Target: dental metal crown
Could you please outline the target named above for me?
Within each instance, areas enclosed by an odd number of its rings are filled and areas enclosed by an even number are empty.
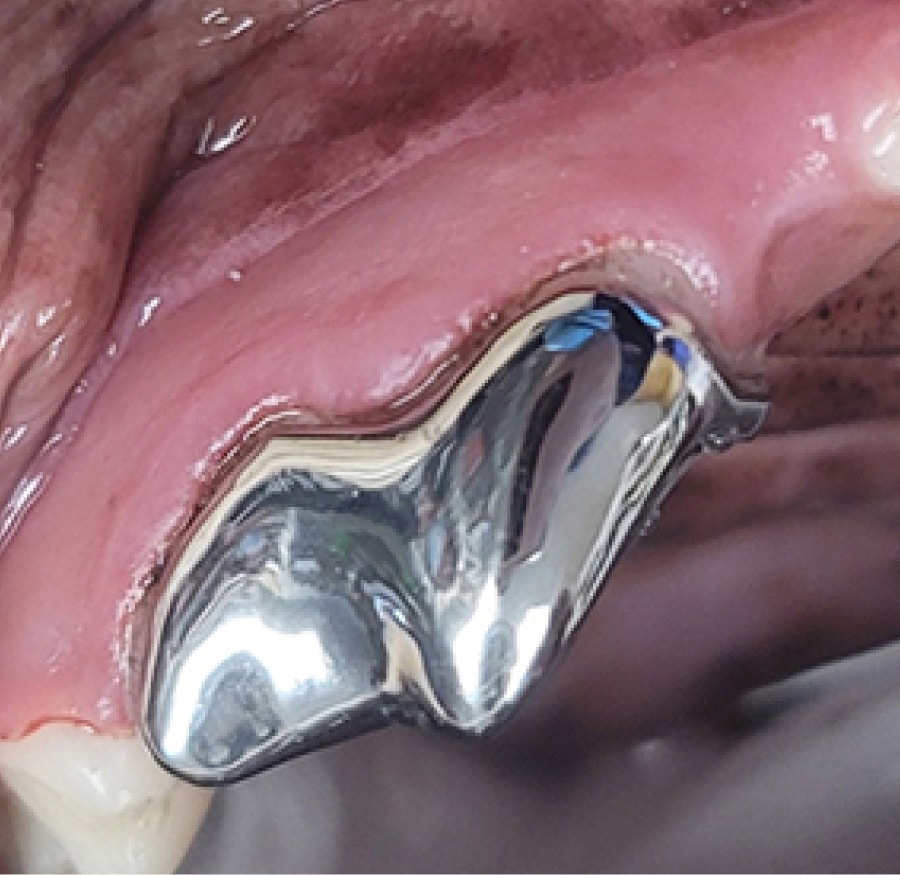
[[[624,548],[644,530],[692,457],[705,449],[720,450],[756,433],[768,408],[762,401],[736,399],[695,338],[629,300],[591,292],[572,292],[544,305],[501,332],[448,392],[415,424],[390,433],[332,436],[289,434],[272,437],[221,485],[167,565],[152,626],[142,703],[143,733],[160,763],[188,781],[211,785],[233,782],[295,755],[394,721],[472,734],[486,733],[505,721],[561,650],[591,605]]]

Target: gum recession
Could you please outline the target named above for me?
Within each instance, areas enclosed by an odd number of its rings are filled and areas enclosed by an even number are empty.
[[[897,205],[875,191],[863,165],[862,121],[876,102],[899,94],[900,9],[895,5],[823,3],[796,18],[736,32],[615,80],[574,85],[544,95],[529,94],[480,116],[476,107],[395,162],[369,194],[358,185],[353,209],[336,210],[334,200],[308,212],[308,226],[257,262],[242,266],[241,282],[212,281],[195,298],[176,287],[145,330],[132,335],[127,320],[161,292],[146,265],[172,242],[164,204],[137,266],[119,325],[120,359],[106,376],[98,365],[91,379],[105,382],[90,411],[69,410],[80,429],[46,491],[2,557],[4,662],[19,669],[0,678],[0,732],[14,736],[42,719],[77,719],[109,729],[127,725],[121,634],[148,568],[194,497],[197,471],[235,424],[259,416],[260,402],[347,415],[382,406],[417,382],[484,316],[511,304],[511,290],[527,288],[563,261],[624,236],[657,241],[699,269],[705,283],[697,297],[679,301],[728,355],[745,353],[818,299],[822,269],[839,284],[853,276],[898,237]],[[199,172],[174,193],[168,219],[204,181]],[[868,218],[865,239],[844,237],[846,216]],[[852,56],[854,69],[823,74],[823,59]],[[88,497],[92,512],[74,530],[69,512]],[[809,120],[827,116],[842,135],[833,141]],[[809,272],[797,258],[812,245],[821,259]],[[814,216],[820,236],[800,233]],[[269,157],[253,155],[248,167]]]

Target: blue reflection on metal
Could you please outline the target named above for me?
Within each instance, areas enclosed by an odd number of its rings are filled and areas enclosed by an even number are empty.
[[[660,318],[633,301],[629,301],[629,306],[634,315],[649,328],[653,330],[660,330],[665,326]]]
[[[627,310],[622,309],[603,295],[598,295],[591,306],[560,318],[546,329],[543,336],[544,347],[552,353],[570,353],[578,350],[600,335],[615,335],[620,350],[620,368],[617,403],[623,403],[635,393],[643,382],[654,344],[653,333],[665,327],[661,319],[640,305],[630,302]],[[669,351],[680,365],[685,366],[689,353],[687,347],[681,342]]]
[[[599,333],[608,333],[613,330],[615,321],[612,313],[606,308],[585,308],[572,314],[562,317],[547,328],[544,334],[544,346],[549,352],[562,353],[572,352],[581,348]]]
[[[678,337],[670,337],[665,339],[664,343],[664,347],[668,353],[677,363],[683,369],[685,369],[690,358],[690,351],[686,343]]]

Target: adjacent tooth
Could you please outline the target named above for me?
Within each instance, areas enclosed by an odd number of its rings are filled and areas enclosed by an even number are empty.
[[[900,98],[881,101],[866,117],[863,126],[870,143],[870,160],[872,169],[880,184],[894,191],[900,191]]]
[[[16,796],[9,793],[6,799],[7,805],[2,814],[2,823],[3,833],[0,839],[0,860],[9,867],[9,871],[16,871],[42,873],[69,872],[73,871],[70,857],[41,820]]]
[[[202,821],[210,797],[209,792],[184,784],[163,771],[153,762],[138,738],[111,738],[73,724],[53,723],[47,724],[21,740],[0,742],[0,774],[8,790],[14,862],[24,871],[126,872],[130,873],[174,871]],[[0,847],[3,865],[10,866],[9,851]]]

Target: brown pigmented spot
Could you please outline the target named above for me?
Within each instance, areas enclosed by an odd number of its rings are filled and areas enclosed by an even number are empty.
[[[837,291],[794,325],[780,333],[770,344],[768,350],[775,357],[798,357],[813,352],[821,356],[863,355],[872,356],[900,352],[900,245],[891,250],[849,284]]]

